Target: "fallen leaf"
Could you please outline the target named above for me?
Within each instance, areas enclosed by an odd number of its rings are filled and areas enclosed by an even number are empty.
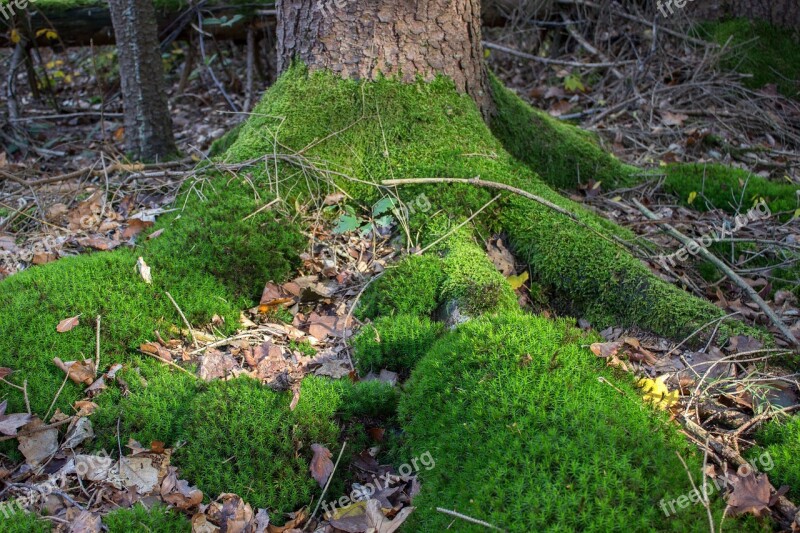
[[[312,444],[311,448],[314,454],[311,461],[310,468],[311,475],[318,483],[320,487],[324,487],[334,469],[334,465],[331,459],[332,453],[325,447],[320,444]]]
[[[62,444],[62,449],[73,449],[85,441],[95,437],[91,421],[86,417],[79,417],[70,427],[64,441]]]
[[[200,504],[203,498],[203,493],[195,487],[190,486],[187,481],[178,479],[176,467],[170,466],[167,473],[162,482],[160,492],[163,500],[181,510],[186,510]]]
[[[29,465],[35,466],[48,459],[58,451],[58,430],[55,428],[40,430],[45,424],[37,417],[33,417],[30,422],[21,429],[28,434],[21,434],[17,436],[19,444],[18,448],[25,458]]]
[[[742,514],[749,513],[758,517],[769,511],[770,497],[772,487],[766,474],[759,474],[757,477],[754,472],[750,471],[746,477],[736,476],[732,479],[733,490],[728,496],[727,500],[729,513],[735,516]]]
[[[507,279],[513,290],[517,290],[523,286],[525,282],[529,279],[529,274],[527,270],[518,275],[512,276],[508,276]]]
[[[623,344],[622,342],[607,342],[605,343],[594,343],[590,346],[590,350],[598,357],[607,358],[616,355]]]
[[[663,411],[679,400],[679,391],[675,390],[670,392],[665,383],[669,375],[665,374],[654,379],[646,378],[641,379],[636,383],[637,388],[640,388],[643,394],[643,399],[645,402],[652,403]]]
[[[62,333],[67,332],[71,330],[79,324],[79,319],[80,315],[76,315],[76,316],[64,319],[58,323],[57,328],[57,332]]]
[[[31,421],[31,415],[26,413],[18,413],[6,415],[5,411],[7,407],[7,400],[4,400],[0,405],[0,433],[1,433],[7,436],[16,436],[18,429]]]
[[[294,513],[290,513],[292,519],[282,526],[276,526],[271,523],[268,527],[269,533],[285,533],[296,528],[304,523],[308,517],[306,509],[302,509]]]
[[[209,381],[225,378],[241,369],[234,358],[230,354],[224,353],[212,348],[208,350],[205,355],[199,357],[200,363],[198,375],[202,380]]]
[[[70,379],[76,383],[83,383],[90,386],[95,380],[95,375],[94,362],[90,360],[78,361],[73,361],[63,362],[60,358],[56,357],[53,360],[57,367],[58,367],[67,374]]]
[[[101,236],[94,236],[92,237],[84,237],[77,239],[78,244],[84,247],[91,248],[102,251],[112,250],[122,244],[121,242],[115,239],[111,239]]]
[[[662,111],[661,114],[662,119],[662,123],[666,126],[683,126],[684,122],[689,118],[688,115],[680,113],[675,113],[668,111]]]
[[[119,467],[119,476],[124,486],[135,489],[139,495],[146,495],[153,491],[158,483],[159,477],[159,469],[153,465],[153,458],[148,455],[133,457],[122,457],[118,463]]]
[[[100,533],[102,524],[100,515],[86,510],[80,510],[80,513],[74,518],[70,520],[68,532],[71,533]]]

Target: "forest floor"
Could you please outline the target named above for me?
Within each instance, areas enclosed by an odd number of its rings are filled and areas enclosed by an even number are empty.
[[[765,299],[799,339],[800,194],[794,206],[737,224],[737,217],[746,214],[759,198],[716,196],[705,192],[702,171],[692,187],[676,190],[665,185],[665,176],[653,175],[636,187],[616,191],[590,179],[564,194],[650,241],[659,253],[641,251],[640,258],[660,277],[710,301],[746,323],[770,329],[777,339],[774,348],[750,337],[736,337],[717,347],[713,333],[704,348],[688,348],[687,339],[667,339],[640,330],[611,327],[599,332],[605,341],[592,343],[592,351],[611,365],[646,381],[660,405],[681,421],[689,438],[736,463],[754,443],[754,432],[771,418],[800,409],[800,384],[791,364],[789,343],[739,286],[706,262],[677,256],[682,244],[659,230],[667,223],[693,239],[736,225],[736,234],[712,251]],[[174,201],[182,183],[194,176],[197,162],[208,161],[210,145],[248,117],[234,109],[208,79],[208,70],[199,66],[181,81],[185,49],[177,46],[165,58],[177,142],[187,159],[142,167],[125,163],[112,48],[42,51],[42,66],[50,78],[49,98],[59,102],[57,109],[29,95],[23,98],[25,145],[0,151],[0,227],[0,280],[26,268],[85,252],[130,246]],[[780,94],[777,86],[747,87],[747,78],[723,67],[719,46],[691,46],[676,39],[662,41],[655,54],[648,26],[631,19],[598,40],[623,43],[598,52],[588,41],[549,59],[561,64],[539,64],[518,52],[532,44],[513,32],[489,33],[491,67],[502,80],[533,105],[599,134],[605,146],[622,160],[641,167],[659,168],[677,162],[730,166],[782,185],[800,185],[800,102]],[[293,393],[296,406],[304,375],[349,379],[356,376],[349,336],[363,324],[351,312],[370,280],[408,251],[394,238],[404,230],[397,219],[368,233],[346,231],[354,216],[344,211],[332,224],[321,210],[337,209],[344,197],[330,194],[316,206],[302,206],[299,216],[308,228],[311,243],[297,276],[286,284],[266,283],[259,306],[243,311],[243,328],[231,337],[187,328],[184,342],[156,340],[141,351],[171,366],[196,367],[198,378],[208,381],[243,373]],[[414,479],[376,461],[368,446],[339,469],[351,471],[351,481],[364,484],[388,473],[393,480],[384,496],[400,524],[418,487]],[[163,445],[129,442],[130,454],[162,489],[155,498],[183,509],[196,504],[197,494],[165,466]],[[501,234],[484,243],[495,266],[510,280],[523,307],[551,316],[560,315],[527,279],[526,267],[510,253]],[[221,43],[213,67],[225,81],[227,99],[244,108],[245,57],[233,44]],[[242,496],[224,495],[193,520],[196,529],[234,519],[257,526],[259,517]],[[100,483],[85,491],[75,476],[62,489],[88,510],[101,499],[136,502],[138,477],[120,488]],[[317,449],[311,473],[324,486],[339,450]],[[753,514],[784,504],[753,487],[738,488],[737,498],[754,498]],[[332,517],[333,525],[355,532],[374,518],[365,510],[348,523],[346,517]],[[97,514],[73,509],[67,519],[81,522],[86,531],[95,531]],[[394,386],[404,377],[385,369],[365,378]],[[614,66],[587,72],[569,65],[586,61],[588,57]],[[377,419],[369,431],[374,444],[382,442],[386,430]],[[661,219],[654,222],[628,201],[636,197]],[[28,437],[28,446],[38,452],[55,444]],[[308,513],[301,510],[284,529],[304,524]],[[389,205],[360,222],[370,223],[391,211]],[[64,317],[63,330],[74,328],[79,318]],[[81,428],[72,428],[73,447],[81,443]],[[644,67],[630,59],[650,51]],[[577,316],[579,328],[590,331],[593,324]],[[5,478],[18,468],[6,464]],[[100,379],[115,381],[112,370]]]

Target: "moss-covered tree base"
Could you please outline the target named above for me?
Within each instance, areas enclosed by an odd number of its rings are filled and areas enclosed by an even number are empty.
[[[597,177],[630,172],[605,154],[582,132],[550,123],[548,157],[524,162],[511,155],[485,124],[473,101],[457,93],[449,80],[403,84],[389,79],[364,84],[323,73],[309,74],[299,65],[280,77],[223,156],[228,163],[266,159],[233,176],[211,174],[188,186],[176,205],[181,209],[156,224],[165,233],[133,251],[125,250],[68,259],[26,271],[0,283],[0,365],[14,368],[13,382],[28,379],[33,410],[43,416],[64,377],[51,358],[77,359],[94,353],[94,316],[102,316],[102,363],[123,362],[129,372],[142,372],[148,382],[123,399],[113,389],[103,394],[95,421],[99,435],[114,436],[118,419],[126,438],[188,442],[175,458],[192,482],[207,492],[232,491],[280,516],[319,496],[307,473],[308,445],[314,441],[336,446],[340,420],[393,408],[393,394],[372,384],[351,394],[349,386],[307,378],[296,412],[288,411],[288,397],[250,382],[199,384],[152,361],[143,361],[134,354],[138,344],[181,323],[165,292],[171,292],[191,322],[200,326],[216,314],[225,318],[224,332],[235,330],[239,309],[251,305],[266,280],[283,281],[304,244],[296,227],[258,209],[277,195],[285,199],[333,193],[335,184],[365,206],[388,193],[378,184],[386,178],[473,177],[509,184],[543,197],[574,213],[583,226],[541,205],[518,197],[504,197],[476,221],[479,228],[507,232],[519,257],[528,262],[538,281],[556,291],[597,325],[633,325],[680,338],[723,312],[659,280],[610,237],[634,239],[633,235],[557,194],[533,169],[549,168],[548,183],[569,183],[573,166]],[[623,519],[658,521],[650,499],[636,504],[626,483],[661,497],[686,491],[684,473],[675,466],[674,450],[687,451],[643,406],[589,377],[599,369],[590,355],[578,347],[579,339],[565,338],[565,326],[516,314],[513,293],[499,274],[476,258],[481,249],[462,233],[433,251],[444,258],[418,259],[424,279],[435,279],[435,285],[418,287],[398,277],[376,283],[376,289],[415,291],[410,302],[396,293],[366,299],[372,316],[398,314],[429,317],[440,304],[458,300],[470,314],[499,313],[449,335],[424,356],[438,329],[414,345],[414,352],[398,356],[394,348],[373,350],[372,364],[390,363],[406,369],[423,357],[431,379],[415,378],[403,411],[409,432],[408,446],[435,446],[445,465],[461,456],[435,439],[456,437],[456,421],[472,431],[485,422],[509,448],[498,455],[480,443],[463,442],[493,467],[499,486],[480,490],[490,512],[474,514],[500,520],[507,526],[546,523],[522,513],[499,515],[498,504],[514,510],[525,501],[510,497],[540,485],[566,498],[562,504],[537,499],[547,519],[575,525],[621,524]],[[469,185],[415,186],[399,193],[405,199],[425,191],[439,217],[416,213],[409,220],[412,233],[428,244],[448,229],[441,216],[460,221],[489,202],[492,193]],[[455,376],[465,379],[475,403],[457,419],[444,420],[415,390],[431,390],[431,397],[453,394],[458,384]],[[465,470],[463,477],[441,466],[430,480],[460,505],[482,470]],[[68,414],[82,389],[69,383],[55,404]],[[514,368],[521,372],[482,404],[487,385]],[[439,435],[423,431],[411,414],[417,402],[420,416],[436,416]],[[526,106],[505,92],[498,99],[500,118]],[[139,255],[153,268],[153,284],[146,284],[133,268]],[[81,314],[81,326],[61,335],[54,330],[61,319]],[[23,397],[15,390],[3,388],[11,413],[23,410]],[[718,329],[719,337],[750,330],[732,320]],[[562,431],[576,442],[597,447],[583,456],[557,433]],[[542,441],[541,455],[525,456],[531,437]],[[664,462],[660,464],[635,449],[640,444]],[[439,523],[426,511],[420,514],[420,523]],[[291,153],[293,160],[269,158],[275,152]],[[548,439],[535,436],[548,420]],[[543,447],[551,436],[565,446]],[[587,423],[584,436],[574,420]],[[603,518],[585,515],[609,511]],[[617,503],[631,509],[612,510]]]

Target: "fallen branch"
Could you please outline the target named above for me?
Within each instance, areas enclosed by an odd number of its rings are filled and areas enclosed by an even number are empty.
[[[752,301],[761,309],[770,320],[790,342],[797,346],[800,346],[800,342],[783,322],[751,286],[722,261],[706,249],[681,233],[669,224],[664,224],[659,226],[684,246],[688,248],[693,245],[698,248],[698,254],[713,264],[749,296]],[[645,216],[651,220],[661,220],[660,217],[651,211],[637,200],[633,199],[633,203]]]
[[[544,64],[565,66],[569,66],[579,68],[612,68],[626,64],[633,63],[633,61],[607,62],[595,63],[582,63],[577,61],[559,60],[542,57],[527,53],[511,48],[487,41],[481,42],[485,48],[491,49],[510,54],[514,56]]]

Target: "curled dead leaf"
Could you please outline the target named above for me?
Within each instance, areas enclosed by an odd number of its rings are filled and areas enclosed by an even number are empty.
[[[314,454],[311,461],[310,468],[311,475],[318,483],[320,487],[324,487],[332,473],[333,473],[334,465],[331,459],[332,453],[325,447],[320,444],[312,444],[311,448]]]
[[[78,325],[79,325],[79,320],[80,314],[72,317],[61,320],[57,326],[56,330],[60,333],[68,332]]]

